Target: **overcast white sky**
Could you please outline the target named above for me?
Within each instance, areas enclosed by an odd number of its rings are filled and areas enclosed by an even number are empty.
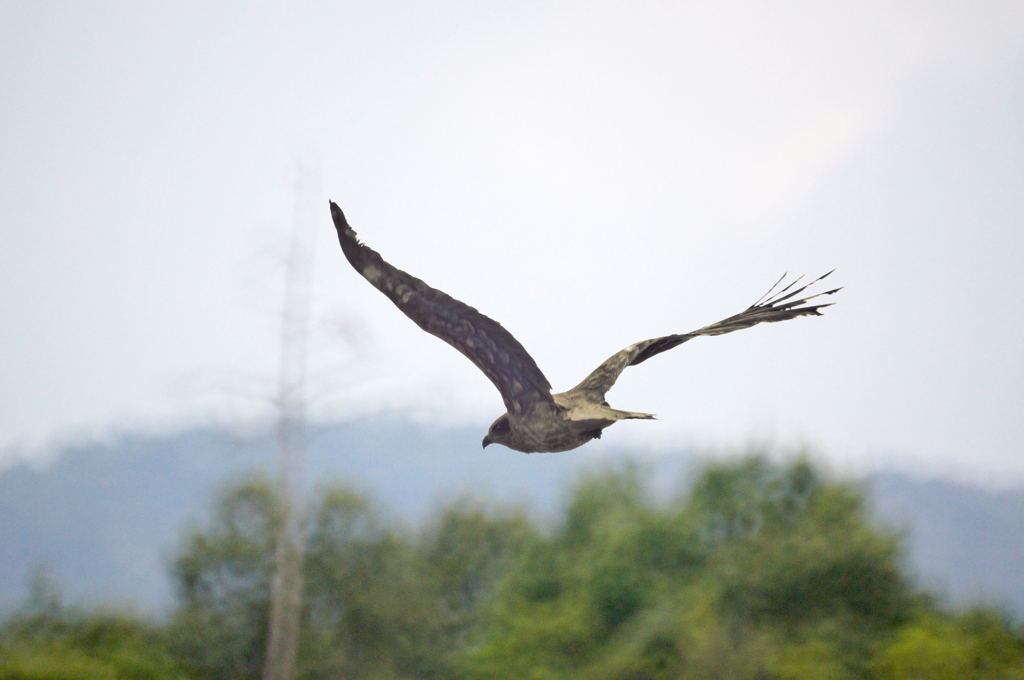
[[[834,282],[846,286],[826,315],[698,340],[626,372],[608,398],[615,407],[658,413],[660,421],[619,424],[592,446],[737,445],[752,438],[813,446],[837,460],[872,467],[911,460],[930,468],[1024,480],[1024,4],[1020,2],[544,2],[119,3],[3,3],[0,37],[0,462],[38,454],[68,438],[133,428],[171,429],[214,418],[236,423],[270,412],[242,394],[273,394],[284,257],[293,220],[297,159],[319,159],[312,361],[319,419],[338,419],[384,410],[412,413],[423,422],[486,427],[504,408],[489,381],[454,350],[423,333],[349,268],[337,247],[326,200],[339,201],[361,238],[393,263],[499,320],[530,350],[557,390],[568,389],[614,351],[641,339],[696,328],[742,310],[785,271],[816,275],[835,267]]]

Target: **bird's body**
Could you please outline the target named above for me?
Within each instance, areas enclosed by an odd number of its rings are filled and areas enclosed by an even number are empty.
[[[623,419],[653,419],[654,415],[612,409],[605,400],[605,396],[624,369],[700,335],[720,335],[765,322],[775,322],[807,315],[820,315],[819,310],[829,304],[800,306],[814,297],[835,293],[838,289],[795,300],[810,284],[789,292],[799,279],[785,287],[773,297],[761,300],[739,314],[690,333],[666,336],[636,343],[613,355],[575,387],[565,392],[552,394],[550,384],[523,346],[496,321],[384,261],[378,253],[359,242],[340,208],[331,201],[330,206],[342,250],[352,266],[421,328],[450,344],[472,361],[494,384],[502,395],[507,411],[492,424],[483,442],[483,447],[495,442],[524,453],[568,451],[600,437],[603,429]]]

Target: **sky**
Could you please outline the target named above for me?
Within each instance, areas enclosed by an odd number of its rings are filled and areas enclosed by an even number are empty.
[[[694,341],[624,373],[608,398],[613,407],[658,414],[659,421],[621,423],[588,447],[730,449],[752,441],[812,449],[841,465],[864,469],[905,466],[1005,483],[1024,483],[1024,55],[1024,4],[1017,2],[575,2],[3,3],[0,38],[0,464],[43,459],[60,443],[128,431],[168,431],[212,422],[240,429],[273,418],[285,261],[293,232],[312,236],[308,412],[318,422],[397,412],[431,427],[486,426],[504,410],[494,386],[460,354],[419,330],[350,268],[339,251],[326,202],[337,200],[361,238],[390,262],[497,319],[524,344],[558,392],[570,388],[615,351],[641,339],[692,330],[744,310],[785,272],[814,276],[836,268],[829,281],[845,287],[822,318],[806,318]]]

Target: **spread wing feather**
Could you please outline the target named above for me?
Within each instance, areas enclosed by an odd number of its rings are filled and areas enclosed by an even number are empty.
[[[721,335],[750,327],[763,322],[777,322],[807,315],[821,315],[819,310],[833,303],[805,305],[809,301],[822,295],[831,295],[838,292],[839,288],[801,298],[797,297],[811,286],[829,275],[831,271],[801,287],[791,290],[803,277],[798,278],[772,295],[785,275],[761,299],[739,314],[689,333],[666,336],[643,341],[621,350],[603,363],[578,385],[566,393],[592,403],[602,403],[606,393],[614,384],[621,373],[626,367],[639,364],[660,353],[673,348],[695,337]]]
[[[450,344],[473,362],[497,387],[510,414],[522,412],[529,404],[539,401],[553,401],[549,382],[523,346],[501,325],[478,311],[384,261],[380,254],[360,243],[338,205],[331,201],[330,206],[342,250],[354,269],[389,298],[399,309],[422,329]]]

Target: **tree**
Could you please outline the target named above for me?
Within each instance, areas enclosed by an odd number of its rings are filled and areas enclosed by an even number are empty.
[[[827,677],[864,676],[871,661],[874,641],[894,631],[907,617],[911,602],[901,570],[898,538],[870,526],[857,488],[825,481],[805,460],[780,467],[759,456],[734,462],[708,466],[695,480],[691,494],[666,507],[652,503],[636,467],[587,476],[573,490],[563,526],[549,539],[538,541],[508,578],[485,620],[479,644],[466,655],[469,674],[489,678],[672,678]]]
[[[710,468],[695,484],[690,511],[698,524],[698,533],[719,548],[710,555],[702,586],[717,595],[721,622],[733,640],[756,656],[758,671],[781,677],[863,677],[878,641],[908,618],[912,603],[910,589],[902,573],[899,537],[870,525],[861,492],[852,486],[826,481],[804,460],[784,466],[772,466],[763,459],[756,458]]]
[[[266,480],[252,480],[224,490],[217,503],[210,527],[204,530],[194,526],[187,534],[171,569],[179,603],[169,626],[172,648],[196,677],[254,680],[261,676],[266,646],[273,562],[280,518],[279,503],[271,485]]]
[[[666,673],[676,655],[674,627],[661,605],[676,586],[687,582],[699,569],[702,558],[693,530],[675,514],[656,508],[648,496],[640,469],[631,466],[583,476],[572,491],[564,521],[552,537],[533,540],[490,604],[476,645],[467,651],[465,668],[469,676],[487,678],[650,677],[636,673]]]
[[[899,536],[872,526],[860,488],[828,480],[805,460],[779,465],[757,456],[709,466],[696,476],[690,493],[664,503],[654,503],[641,470],[634,466],[583,475],[571,490],[562,521],[543,531],[522,511],[498,510],[466,500],[444,507],[424,526],[414,530],[397,524],[363,495],[343,487],[326,487],[313,497],[306,523],[305,594],[296,672],[301,678],[514,678],[632,680],[861,678],[879,680],[937,677],[951,669],[964,678],[1023,678],[1024,640],[988,609],[960,614],[946,613],[910,587],[903,571]],[[260,671],[279,507],[270,484],[247,482],[225,491],[207,528],[190,531],[174,564],[180,600],[170,631],[174,649],[195,677],[256,678]]]
[[[313,494],[304,528],[307,551],[304,567],[304,593],[296,671],[299,677],[388,677],[451,678],[453,661],[468,642],[484,602],[533,536],[529,520],[521,512],[497,513],[467,502],[444,508],[436,521],[417,533],[396,528],[366,496],[337,485]],[[258,678],[263,671],[274,552],[280,515],[275,486],[258,479],[225,489],[207,527],[190,529],[172,566],[179,602],[169,628],[174,650],[198,678]]]
[[[480,614],[490,600],[497,585],[526,549],[538,539],[528,516],[521,510],[496,512],[477,502],[465,499],[442,509],[436,522],[427,527],[418,540],[417,557],[425,570],[426,584],[436,595],[448,652],[454,651],[467,643],[467,635],[480,623]]]
[[[184,675],[167,648],[160,628],[130,612],[97,609],[90,611],[64,604],[57,586],[43,569],[37,569],[31,578],[29,599],[15,614],[0,627],[0,678],[24,680],[105,680],[109,678],[131,678],[141,680],[184,680]]]
[[[876,676],[879,680],[980,680],[984,679],[1005,680],[1024,678],[1024,641],[1014,635],[1007,621],[990,610],[976,609],[955,617],[936,611],[927,611],[900,629],[897,635],[877,655],[874,665]]]
[[[420,581],[411,541],[407,536],[386,526],[378,512],[366,498],[348,489],[326,489],[316,506],[308,545],[307,574],[309,611],[306,626],[306,642],[301,649],[300,665],[314,675],[330,677],[408,677],[412,670],[429,663],[430,641],[435,634],[436,618],[429,592]]]

